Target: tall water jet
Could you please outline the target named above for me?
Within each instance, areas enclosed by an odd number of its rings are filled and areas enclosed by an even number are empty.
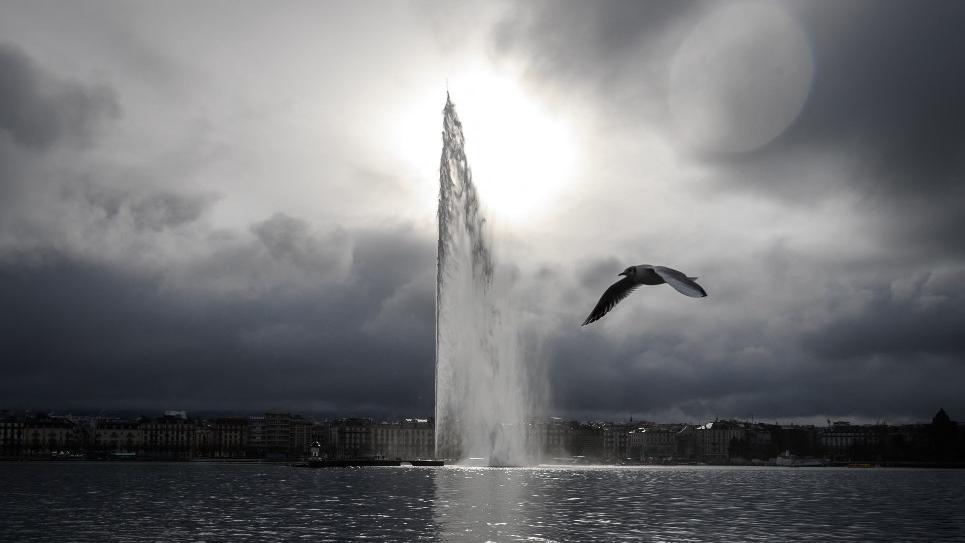
[[[485,219],[466,155],[463,131],[453,103],[448,96],[444,111],[443,146],[440,164],[440,186],[438,216],[439,230],[436,302],[436,369],[435,444],[437,457],[462,460],[479,459],[491,465],[521,465],[527,463],[526,443],[527,397],[526,373],[523,368],[515,329],[504,321],[504,314],[497,306],[493,287],[494,261]]]

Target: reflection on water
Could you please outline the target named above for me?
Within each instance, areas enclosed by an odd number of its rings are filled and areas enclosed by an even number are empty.
[[[526,504],[538,500],[538,496],[528,495],[532,470],[522,468],[450,467],[436,471],[434,478],[434,521],[443,540],[450,541],[500,541],[523,540],[527,537],[544,537],[539,533],[539,528],[530,521]]]
[[[363,539],[393,541],[962,541],[965,530],[965,470],[797,469],[682,467],[658,468],[440,468],[297,469],[282,466],[238,465],[81,463],[0,463],[0,541],[337,541]]]
[[[435,479],[437,528],[446,540],[547,541],[597,540],[604,541],[824,541],[961,541],[965,528],[965,471],[729,468],[701,467],[607,467],[576,469],[544,467],[536,469],[440,470]],[[504,504],[498,514],[491,503]]]
[[[377,541],[431,540],[433,493],[431,468],[304,469],[264,465],[150,464],[79,463],[56,464],[36,463],[22,464],[0,463],[0,479],[5,487],[0,495],[0,515],[8,516],[0,524],[0,541],[257,541],[337,541],[364,536]]]

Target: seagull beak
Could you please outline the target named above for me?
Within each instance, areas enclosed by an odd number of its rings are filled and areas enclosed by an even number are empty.
[[[619,272],[618,276],[626,276],[627,274],[627,272],[625,271],[620,273]]]

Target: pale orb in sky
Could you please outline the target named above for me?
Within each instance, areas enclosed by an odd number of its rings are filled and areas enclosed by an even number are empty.
[[[701,20],[677,51],[671,65],[669,104],[677,134],[685,144],[700,151],[737,153],[750,151],[765,145],[784,132],[795,120],[805,104],[810,90],[814,67],[808,39],[796,21],[778,6],[763,3],[746,2],[715,9]]]

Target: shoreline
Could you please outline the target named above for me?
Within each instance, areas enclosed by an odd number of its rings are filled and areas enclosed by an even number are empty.
[[[530,466],[519,466],[525,468],[536,468],[540,467],[581,469],[586,468],[646,468],[679,467],[710,468],[765,468],[816,469],[837,468],[864,469],[965,469],[965,462],[858,462],[833,462],[818,466],[802,466],[765,464],[735,463],[731,464],[682,462],[674,463],[541,463]],[[312,467],[308,460],[212,459],[111,459],[20,458],[0,457],[0,463],[42,464],[46,463],[69,464],[77,463],[90,464],[203,464],[234,465],[268,465],[298,467]],[[421,467],[410,460],[387,463],[362,459],[338,459],[318,462],[328,467]],[[454,463],[446,463],[445,466],[460,466]],[[477,466],[487,468],[492,466]]]

